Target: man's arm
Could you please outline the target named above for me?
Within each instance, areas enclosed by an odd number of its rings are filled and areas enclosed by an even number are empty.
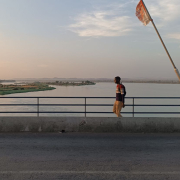
[[[124,102],[124,88],[121,84],[120,89],[120,91],[123,105],[123,107],[125,107]]]

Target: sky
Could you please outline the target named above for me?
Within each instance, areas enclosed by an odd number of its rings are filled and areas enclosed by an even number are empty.
[[[174,69],[151,23],[145,26],[139,21],[135,14],[136,8],[139,0],[0,0],[0,79],[29,78],[111,78],[118,76],[125,78],[172,79],[177,79]],[[180,70],[180,0],[144,0],[147,7],[159,31],[176,66]]]

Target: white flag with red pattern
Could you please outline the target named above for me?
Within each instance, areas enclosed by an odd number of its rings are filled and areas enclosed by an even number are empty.
[[[142,23],[146,26],[151,20],[151,18],[148,12],[147,11],[147,10],[142,0],[140,0],[140,1],[137,6],[136,9],[136,15],[141,22],[144,22]]]

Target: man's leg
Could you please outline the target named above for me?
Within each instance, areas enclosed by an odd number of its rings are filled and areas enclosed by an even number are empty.
[[[120,113],[122,109],[123,105],[124,104],[120,101],[118,108],[118,111],[120,116],[118,117],[122,117],[121,113]]]
[[[122,117],[122,114],[121,116],[120,112],[122,108],[122,102],[118,101],[115,101],[113,108],[113,112],[118,116],[116,117]]]
[[[122,117],[120,113],[120,112],[122,108],[121,106],[122,106],[120,101],[116,101],[116,113],[117,117]]]
[[[116,102],[115,100],[113,107],[113,113],[117,114],[116,113]]]

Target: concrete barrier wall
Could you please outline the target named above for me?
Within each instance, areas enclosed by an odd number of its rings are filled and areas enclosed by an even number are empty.
[[[139,133],[144,132],[146,133],[163,132],[167,133],[180,132],[180,118],[143,118],[145,117],[137,118],[128,118],[124,117],[122,118],[94,117],[89,117],[85,118],[81,117],[0,117],[0,132],[122,132]]]

